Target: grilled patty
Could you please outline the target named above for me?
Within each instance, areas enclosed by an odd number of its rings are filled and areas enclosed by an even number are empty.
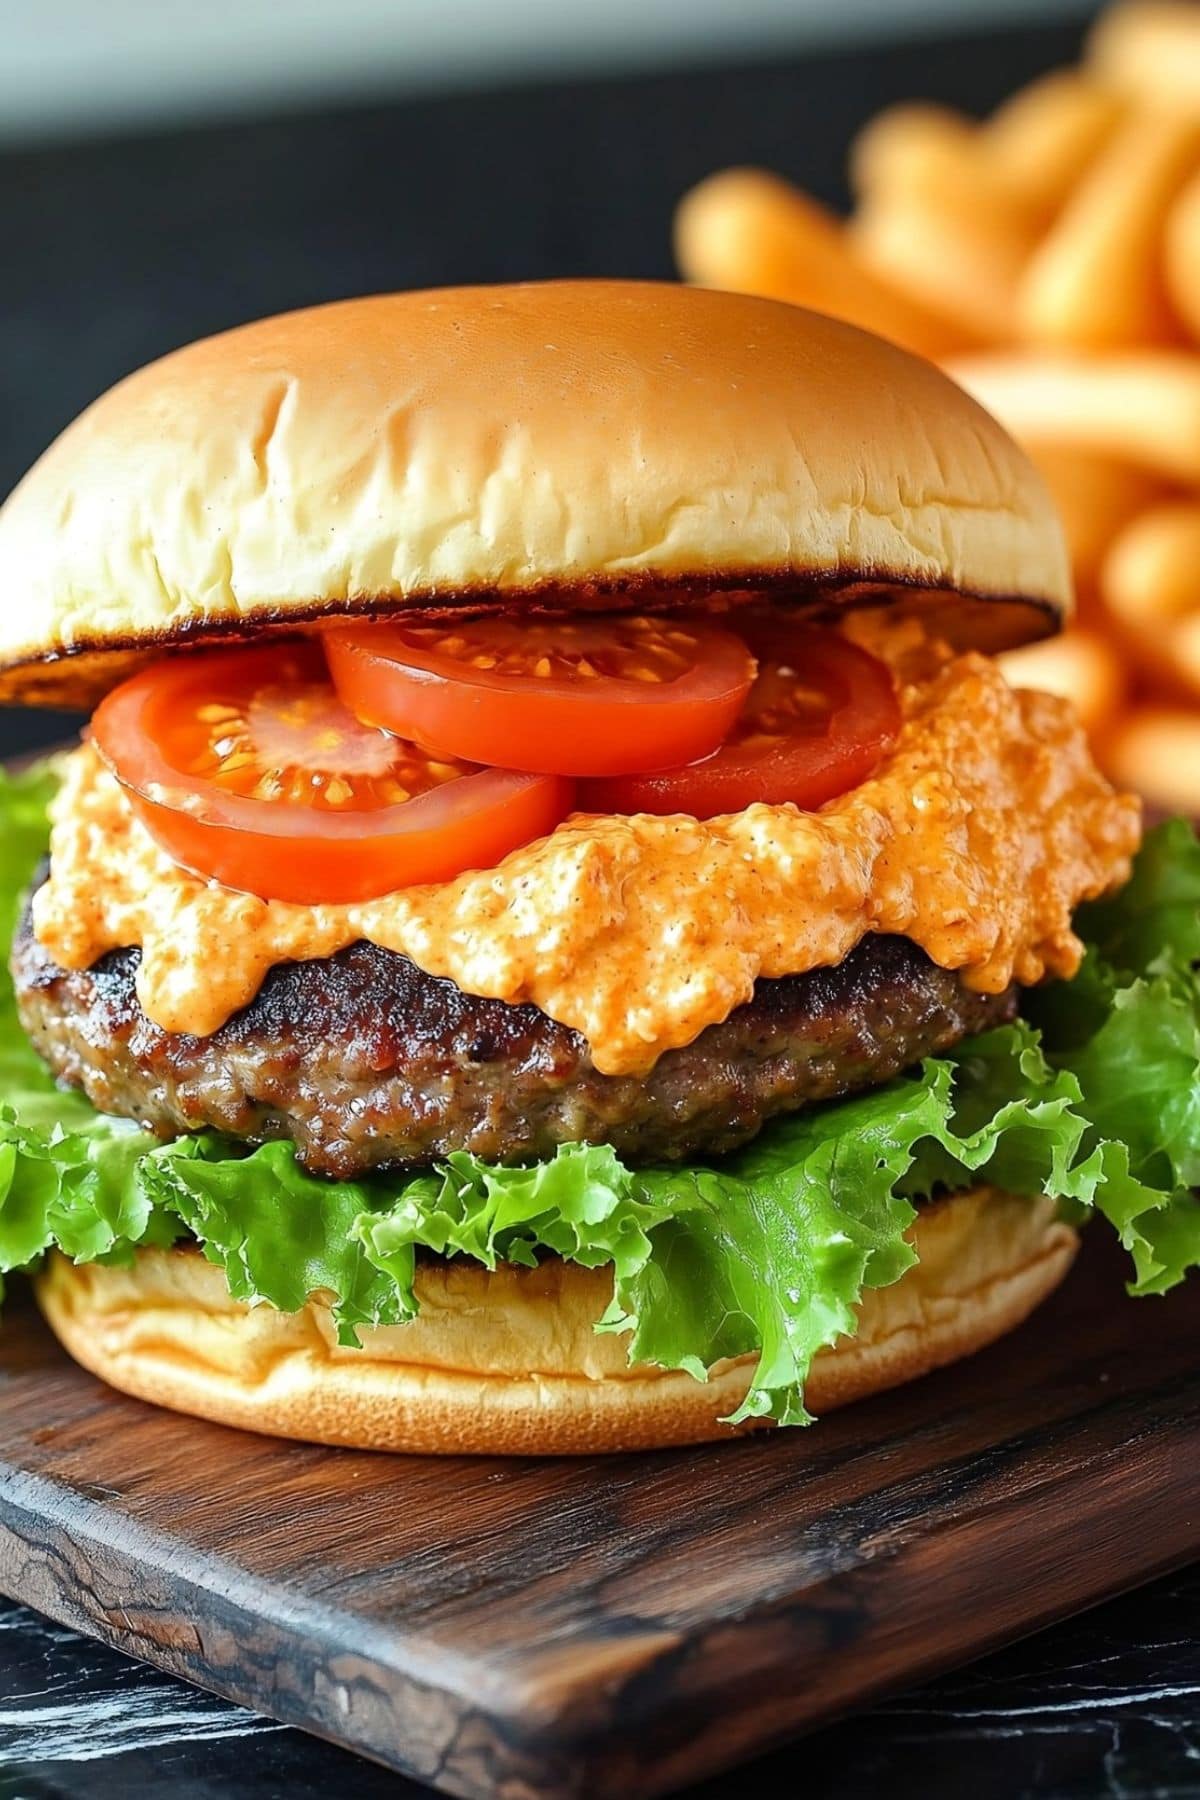
[[[458,1148],[498,1161],[542,1157],[564,1142],[604,1142],[635,1163],[725,1152],[752,1137],[769,1117],[883,1082],[915,1061],[1015,1015],[1015,989],[995,997],[974,994],[902,937],[869,937],[838,967],[758,984],[751,1000],[687,1047],[666,1053],[645,1078],[599,1074],[582,1037],[534,1008],[471,996],[395,953],[361,941],[328,958],[272,968],[253,1002],[207,1039],[162,1031],[143,1014],[134,990],[139,950],[114,951],[83,973],[62,971],[36,942],[27,911],[14,946],[13,969],[22,1023],[58,1079],[83,1090],[101,1111],[138,1120],[163,1138],[211,1127],[253,1144],[289,1137],[306,1169],[335,1177],[419,1166]]]

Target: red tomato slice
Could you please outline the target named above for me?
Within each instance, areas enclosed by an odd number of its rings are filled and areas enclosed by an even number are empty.
[[[721,743],[737,717],[753,680],[754,662],[742,639],[708,622],[677,618],[611,617],[562,620],[477,620],[454,625],[382,624],[335,628],[323,633],[332,676],[340,696],[361,720],[401,733],[434,751],[496,766],[563,775],[624,773],[669,767],[707,755]]]
[[[740,811],[756,802],[791,803],[811,811],[868,778],[895,741],[902,721],[892,676],[884,663],[831,630],[774,621],[750,625],[748,634],[759,659],[759,672],[739,721],[722,747],[704,760],[663,771],[580,784],[578,806],[595,812],[681,814],[704,818]]]
[[[447,880],[467,869],[492,866],[511,850],[551,830],[571,808],[571,782],[471,766],[435,756],[361,723],[337,700],[318,645],[289,643],[248,650],[188,654],[150,667],[115,689],[95,712],[90,732],[97,751],[125,788],[145,827],[173,860],[202,876],[260,896],[308,904],[357,902],[409,885]]]

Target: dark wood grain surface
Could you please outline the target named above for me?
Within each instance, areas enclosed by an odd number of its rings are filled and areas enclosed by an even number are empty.
[[[1139,1800],[1196,1800],[1200,1793],[1200,1650],[1194,1630],[1200,1611],[1200,1566],[1158,1580],[996,1654],[687,1790],[690,1800],[862,1800],[875,1794],[890,1800]],[[242,1710],[11,1603],[0,1602],[0,1794],[7,1800],[318,1800],[418,1800],[431,1791],[303,1733]]]
[[[1149,1303],[1123,1299],[1119,1263],[1097,1233],[1063,1295],[1021,1333],[968,1364],[799,1432],[686,1453],[563,1462],[403,1459],[280,1444],[159,1412],[112,1394],[67,1362],[30,1309],[11,1317],[0,1349],[0,1589],[162,1668],[460,1794],[632,1796],[662,1791],[731,1764],[868,1698],[918,1679],[1180,1563],[1200,1552],[1200,1356],[1190,1292]]]

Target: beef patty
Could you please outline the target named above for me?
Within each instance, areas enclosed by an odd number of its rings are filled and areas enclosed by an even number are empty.
[[[471,996],[398,954],[360,941],[328,958],[274,967],[252,1002],[207,1039],[164,1031],[147,1019],[135,996],[136,948],[110,953],[85,972],[57,968],[33,936],[27,910],[14,945],[13,970],[22,1021],[36,1048],[60,1081],[82,1089],[101,1111],[138,1120],[164,1138],[211,1127],[252,1143],[290,1137],[305,1168],[334,1177],[417,1166],[461,1148],[493,1160],[537,1159],[564,1142],[605,1142],[631,1161],[650,1162],[724,1152],[752,1137],[771,1116],[881,1083],[916,1061],[1015,1015],[1015,990],[994,997],[975,994],[905,938],[868,936],[839,967],[758,983],[752,999],[686,1047],[665,1053],[646,1077],[608,1076],[596,1071],[583,1037],[532,1007]]]

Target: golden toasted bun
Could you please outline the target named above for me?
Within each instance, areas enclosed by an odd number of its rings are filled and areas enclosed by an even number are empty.
[[[658,1447],[730,1436],[721,1421],[745,1395],[755,1358],[719,1363],[704,1384],[683,1373],[628,1365],[625,1338],[593,1330],[611,1297],[611,1273],[551,1260],[533,1271],[502,1267],[494,1274],[461,1262],[422,1264],[417,1275],[421,1315],[409,1325],[364,1330],[361,1350],[338,1347],[327,1305],[314,1299],[296,1316],[232,1300],[223,1275],[194,1250],[142,1251],[132,1269],[74,1264],[55,1254],[38,1283],[39,1303],[56,1333],[76,1360],[120,1390],[175,1409],[270,1434],[348,1446],[428,1453],[556,1454]],[[912,1231],[920,1262],[894,1286],[865,1295],[858,1334],[818,1356],[807,1385],[807,1404],[818,1414],[898,1384],[971,1353],[1018,1325],[1066,1274],[1078,1246],[1075,1233],[1057,1219],[1055,1205],[982,1188],[924,1209]]]
[[[760,299],[655,284],[566,282],[377,296],[270,319],[188,347],[135,374],[96,402],[47,452],[0,511],[0,701],[57,702],[94,698],[145,649],[348,612],[677,604],[747,591],[860,600],[863,584],[934,594],[953,635],[991,649],[1050,631],[1069,600],[1067,560],[1052,506],[1032,466],[996,423],[930,365],[840,322]]]

